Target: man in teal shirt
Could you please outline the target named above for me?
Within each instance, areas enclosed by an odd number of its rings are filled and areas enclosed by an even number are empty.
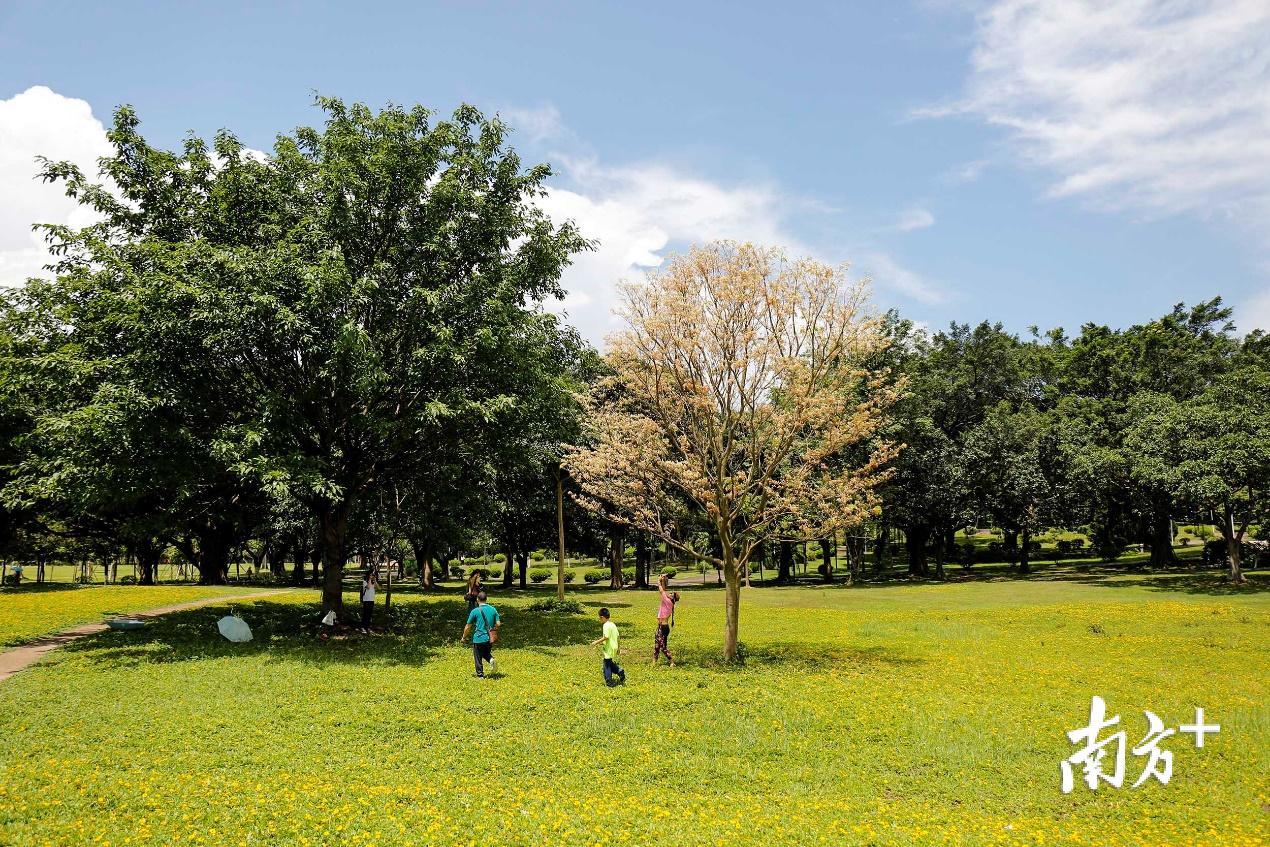
[[[466,640],[471,634],[475,668],[475,677],[484,678],[483,662],[489,662],[491,676],[496,672],[496,666],[492,651],[492,645],[497,640],[501,620],[497,609],[487,603],[487,594],[481,590],[477,595],[477,605],[470,611],[460,642]]]

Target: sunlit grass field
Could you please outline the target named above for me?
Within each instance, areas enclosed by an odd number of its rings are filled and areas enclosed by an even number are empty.
[[[238,606],[257,638],[240,646],[220,640],[213,625],[224,606],[177,613],[138,632],[108,632],[82,641],[0,685],[0,844],[221,845],[701,845],[942,844],[1253,845],[1265,842],[1270,768],[1270,592],[1262,573],[1238,593],[1222,588],[1217,573],[1104,576],[1068,573],[1060,577],[950,584],[747,589],[742,600],[743,666],[721,666],[722,592],[686,586],[671,644],[680,666],[650,668],[656,593],[578,589],[583,615],[536,614],[523,607],[549,590],[493,597],[506,619],[498,679],[473,680],[470,651],[455,645],[465,610],[455,590],[439,597],[395,592],[391,633],[318,643],[309,631],[317,595],[306,593]],[[1166,740],[1175,757],[1172,782],[1131,789],[1145,760],[1129,755],[1125,787],[1060,793],[1059,762],[1074,751],[1064,732],[1085,725],[1091,695],[1102,695],[1135,744],[1146,732],[1145,708],[1172,726],[1191,722],[1197,705],[1222,729],[1197,750],[1188,735]],[[602,685],[595,612],[608,604],[623,632],[628,685],[611,691]]]
[[[27,585],[0,590],[0,645],[13,645],[78,624],[100,621],[108,614],[131,613],[205,598],[254,592],[247,588],[200,586],[102,586],[82,587],[52,584],[43,586]]]

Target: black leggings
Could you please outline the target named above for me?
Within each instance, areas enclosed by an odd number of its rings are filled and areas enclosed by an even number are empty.
[[[372,600],[368,601],[362,601],[362,605],[361,628],[369,628],[372,619],[375,602]]]
[[[670,632],[670,628],[669,624],[659,623],[655,636],[655,645],[654,662],[664,653],[669,662],[673,663],[673,657],[668,648],[668,640]]]

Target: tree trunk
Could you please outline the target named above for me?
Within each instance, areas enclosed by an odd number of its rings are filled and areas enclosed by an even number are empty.
[[[934,552],[937,579],[944,580],[946,576],[944,565],[946,556],[948,549],[947,538],[947,534],[943,532],[936,532]]]
[[[285,547],[276,541],[267,548],[267,557],[271,572],[276,578],[281,579],[285,576],[286,572],[285,565]]]
[[[729,662],[735,661],[738,656],[739,614],[740,598],[740,580],[737,564],[730,549],[726,549],[723,569],[725,580],[725,630],[724,659]]]
[[[905,527],[905,544],[908,557],[908,573],[913,576],[926,577],[929,572],[927,565],[927,543],[930,533],[930,528],[922,524],[916,524]]]
[[[232,541],[232,529],[221,526],[202,527],[197,533],[199,548],[197,563],[200,572],[199,583],[205,585],[225,584]]]
[[[527,578],[530,554],[528,550],[521,550],[516,554],[518,569],[519,588],[524,589],[527,587]]]
[[[307,559],[307,545],[303,543],[299,543],[294,546],[294,565],[292,573],[292,580],[294,585],[298,587],[303,584],[305,573],[305,566]]]
[[[880,575],[886,571],[886,558],[889,552],[890,536],[890,529],[889,524],[884,518],[881,523],[874,553],[874,570],[876,574]]]
[[[1167,567],[1177,563],[1177,559],[1172,546],[1173,538],[1173,524],[1171,514],[1171,502],[1165,500],[1157,502],[1153,510],[1152,521],[1150,529],[1150,555],[1149,564],[1153,567]]]
[[[1011,531],[1003,531],[1003,550],[1011,568],[1015,567],[1018,561],[1018,531],[1013,530]]]
[[[1229,581],[1236,584],[1241,584],[1246,581],[1242,574],[1241,545],[1242,533],[1237,531],[1235,527],[1234,508],[1228,497],[1224,503],[1221,527],[1221,532],[1226,542],[1228,558],[1230,565],[1228,576]]]
[[[823,564],[823,575],[826,583],[832,583],[834,578],[833,567],[834,569],[833,554],[833,548],[837,545],[826,539],[821,539],[820,541]]]
[[[622,588],[622,571],[624,552],[624,535],[620,528],[614,527],[610,533],[610,588]]]
[[[784,584],[792,582],[793,578],[794,550],[792,541],[782,539],[779,542],[779,549],[778,572],[776,580],[779,583]]]
[[[639,589],[647,588],[649,584],[650,556],[649,547],[645,533],[641,532],[636,534],[635,569],[635,587]]]
[[[1019,571],[1023,574],[1028,574],[1031,572],[1030,565],[1030,550],[1031,532],[1029,528],[1024,528],[1021,532],[1021,543],[1019,546]]]
[[[327,504],[319,513],[323,571],[322,590],[322,612],[334,611],[339,615],[343,610],[343,572],[346,558],[348,523],[350,503]]]
[[[159,561],[162,553],[162,546],[155,543],[147,542],[137,546],[135,553],[138,570],[138,583],[144,585],[154,585]]]
[[[419,569],[419,576],[420,586],[428,590],[434,589],[436,585],[436,572],[434,567],[435,555],[431,542],[412,542],[412,547],[416,560],[416,565]]]
[[[513,585],[516,560],[511,544],[504,542],[504,552],[505,564],[503,570],[501,585],[504,589],[511,589]]]

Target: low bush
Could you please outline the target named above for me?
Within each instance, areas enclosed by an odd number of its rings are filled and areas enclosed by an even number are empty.
[[[594,571],[589,571],[584,574],[584,581],[590,585],[598,584],[605,576],[600,572],[592,570]]]
[[[552,575],[550,570],[546,569],[532,569],[529,573],[529,580],[535,584],[545,582]]]
[[[539,550],[534,550],[530,555],[531,560],[537,562],[545,560],[546,557],[543,551]]]
[[[665,576],[669,579],[673,579],[678,573],[678,569],[673,566],[666,566],[661,569],[660,574]]]
[[[137,585],[137,578],[131,575],[127,575],[118,579],[118,584],[123,585]]]
[[[557,614],[580,614],[584,611],[581,604],[573,600],[561,600],[553,598],[536,601],[525,608],[529,611]]]
[[[576,575],[576,571],[568,569],[566,569],[563,575],[563,579],[565,583],[571,583],[575,581]]]
[[[623,584],[633,582],[635,575],[634,568],[625,568],[621,570]]]

